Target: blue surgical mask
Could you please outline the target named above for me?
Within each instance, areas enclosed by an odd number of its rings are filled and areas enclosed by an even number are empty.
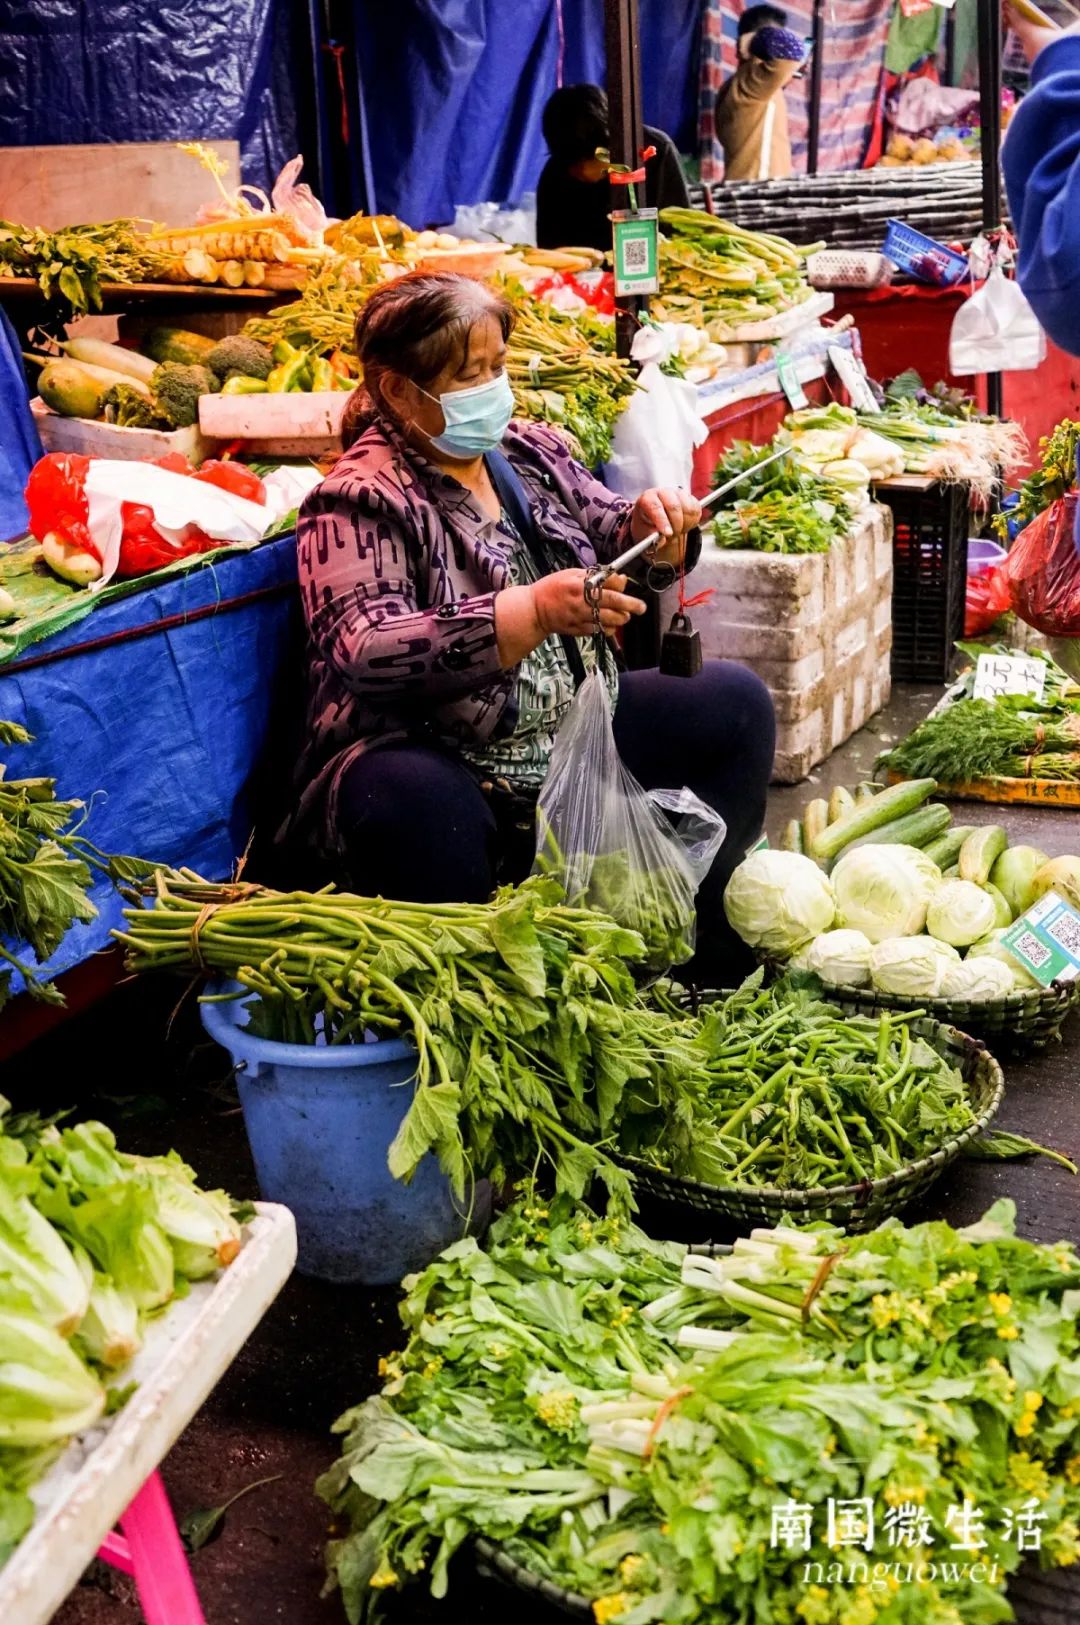
[[[493,450],[500,445],[513,414],[513,393],[507,376],[504,372],[484,384],[458,391],[450,391],[435,397],[422,390],[429,399],[437,400],[443,413],[445,427],[442,433],[431,438],[431,445],[451,457],[466,460]]]

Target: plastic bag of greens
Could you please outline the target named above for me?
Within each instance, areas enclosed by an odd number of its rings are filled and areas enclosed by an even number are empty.
[[[571,903],[596,907],[644,938],[649,966],[658,970],[686,962],[692,955],[695,938],[695,894],[718,852],[727,830],[723,819],[688,789],[646,791],[629,772],[616,751],[609,691],[599,671],[586,677],[558,736],[538,804],[535,873],[553,876],[561,882]]]

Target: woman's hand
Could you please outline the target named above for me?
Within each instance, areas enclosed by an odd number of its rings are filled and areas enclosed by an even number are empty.
[[[1004,0],[1003,17],[1006,26],[1018,35],[1029,63],[1034,62],[1035,58],[1045,46],[1062,37],[1061,31],[1053,28],[1041,26],[1028,20]]]
[[[687,534],[701,522],[702,506],[688,491],[672,488],[646,490],[635,502],[630,526],[632,539],[637,543],[656,530],[662,538],[653,555],[658,561],[677,565],[681,563],[685,552]]]
[[[516,665],[550,635],[589,636],[596,630],[593,609],[584,597],[585,569],[567,569],[553,573],[530,585],[508,588],[498,593],[495,600],[495,627],[500,658],[504,669]],[[599,609],[601,628],[609,635],[627,624],[632,616],[643,614],[645,602],[625,594],[627,577],[611,576],[602,590]]]

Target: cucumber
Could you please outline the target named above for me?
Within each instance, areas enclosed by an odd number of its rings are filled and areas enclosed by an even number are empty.
[[[1001,891],[988,881],[983,883],[981,887],[993,900],[996,912],[994,923],[994,929],[1006,927],[1012,924],[1014,918],[1012,909],[1008,901]]]
[[[954,825],[943,835],[929,844],[924,849],[929,857],[943,869],[950,867],[958,861],[960,850],[967,837],[973,833],[977,826]]]
[[[855,798],[844,786],[837,786],[831,793],[828,804],[828,820],[830,824],[836,822],[843,816],[855,808]]]
[[[817,798],[808,803],[804,811],[803,826],[804,852],[816,857],[815,843],[828,827],[828,803],[822,798]]]
[[[949,809],[941,804],[935,803],[903,815],[849,842],[827,865],[829,871],[850,852],[871,844],[896,844],[922,848],[941,836],[949,824],[951,816]]]
[[[816,859],[831,859],[852,842],[915,810],[922,805],[937,788],[936,780],[930,778],[906,781],[881,791],[823,830],[806,849]],[[950,821],[946,819],[932,834],[940,834]]]
[[[854,798],[857,806],[861,806],[870,801],[879,793],[880,786],[870,782],[863,782],[857,786]]]
[[[1007,831],[1001,826],[989,825],[977,828],[964,842],[958,857],[960,877],[983,886],[988,880],[994,863],[1007,847],[1008,841]]]
[[[803,842],[802,823],[797,819],[792,819],[786,824],[780,843],[780,849],[801,854],[803,850]]]

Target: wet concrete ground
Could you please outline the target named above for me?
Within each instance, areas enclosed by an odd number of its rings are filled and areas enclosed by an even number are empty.
[[[280,1474],[280,1481],[253,1492],[229,1512],[222,1535],[193,1557],[192,1566],[208,1625],[338,1625],[344,1618],[338,1599],[319,1600],[327,1519],[311,1485],[335,1456],[332,1420],[375,1388],[377,1361],[399,1343],[395,1292],[331,1287],[295,1276],[164,1464],[164,1478],[177,1515],[218,1504],[255,1479]],[[204,1039],[188,1000],[165,1037],[176,988],[146,983],[121,990],[110,1002],[39,1044],[0,1074],[0,1090],[18,1105],[50,1109],[66,1104],[110,1122],[128,1148],[150,1151],[174,1146],[196,1167],[205,1183],[224,1185],[240,1197],[257,1195],[241,1119],[223,1056]],[[947,1174],[910,1218],[939,1217],[967,1223],[1003,1194],[1016,1198],[1022,1233],[1044,1241],[1080,1237],[1080,1181],[1045,1159],[1018,1164],[966,1163]],[[1073,1017],[1069,1044],[1030,1062],[1008,1064],[1008,1093],[998,1123],[1080,1156],[1080,1021]],[[904,685],[887,711],[802,786],[773,792],[768,819],[771,836],[813,796],[870,777],[874,757],[884,744],[905,734],[941,691]],[[473,1580],[465,1562],[443,1607],[417,1593],[397,1603],[388,1618],[420,1625],[502,1622],[511,1608],[518,1625],[552,1625],[559,1616],[499,1587]],[[141,1617],[130,1581],[97,1566],[56,1616],[56,1625],[138,1625]],[[1053,1576],[1023,1575],[1012,1591],[1021,1625],[1080,1625],[1080,1570]],[[1080,814],[1018,809],[1007,814],[1013,839],[1034,842],[1053,854],[1080,850]],[[997,822],[995,808],[965,805],[964,822]]]

